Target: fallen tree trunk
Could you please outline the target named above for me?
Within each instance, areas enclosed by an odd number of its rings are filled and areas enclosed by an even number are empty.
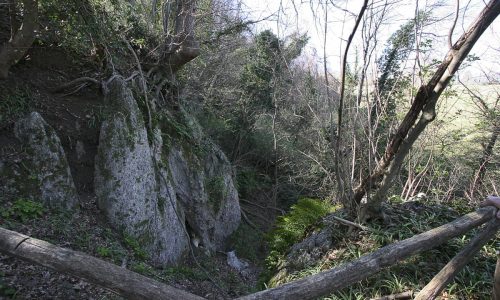
[[[172,287],[161,283],[149,278],[107,262],[85,254],[56,246],[41,240],[35,239],[19,233],[5,229],[0,227],[0,252],[34,263],[53,269],[57,271],[75,276],[102,287],[120,295],[128,299],[176,299],[199,300],[204,298],[195,295]]]
[[[487,227],[474,237],[472,239],[466,247],[464,248],[451,260],[445,266],[416,296],[415,300],[420,300],[435,299],[452,279],[457,275],[474,256],[492,237],[494,237],[500,226],[500,222],[498,219],[494,218],[488,225]]]
[[[270,289],[242,297],[237,299],[245,300],[262,299],[314,299],[318,297],[327,295],[342,288],[369,277],[386,267],[392,266],[399,261],[426,250],[431,249],[444,243],[450,239],[459,236],[491,219],[496,214],[496,209],[492,207],[486,207],[461,217],[454,221],[402,241],[397,242],[379,249],[354,261],[326,271]]]

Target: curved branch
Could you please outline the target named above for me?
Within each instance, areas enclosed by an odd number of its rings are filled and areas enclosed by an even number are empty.
[[[460,4],[460,0],[456,0],[456,11],[454,20],[449,32],[448,37],[448,43],[449,49],[452,49],[453,46],[452,39],[453,32],[457,22],[459,15]]]
[[[36,36],[36,32],[38,28],[38,0],[23,0],[24,11],[23,22],[19,29],[11,29],[13,34],[10,40],[3,45],[0,49],[0,79],[7,79],[9,68],[23,58],[27,51],[31,46]],[[15,9],[15,3],[11,1],[11,9]],[[16,22],[11,22],[15,26]],[[11,18],[13,12],[11,10]]]

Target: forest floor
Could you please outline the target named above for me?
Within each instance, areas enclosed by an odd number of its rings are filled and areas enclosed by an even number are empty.
[[[61,247],[77,250],[134,271],[177,288],[191,292],[209,299],[217,299],[232,298],[254,291],[257,283],[259,268],[252,265],[250,271],[243,276],[229,266],[226,261],[226,255],[222,253],[209,257],[199,248],[194,250],[196,258],[202,267],[197,266],[191,257],[186,257],[185,263],[177,267],[158,269],[152,267],[145,258],[139,244],[134,239],[120,234],[109,228],[96,207],[94,197],[81,202],[80,209],[74,213],[50,210],[32,206],[28,209],[20,209],[16,207],[30,205],[25,202],[3,203],[7,209],[12,208],[10,216],[0,221],[0,226],[50,242]],[[77,278],[66,275],[4,255],[0,255],[0,299],[3,297],[15,299],[121,299],[110,292]]]

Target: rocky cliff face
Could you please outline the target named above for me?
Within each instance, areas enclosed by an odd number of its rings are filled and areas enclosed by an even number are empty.
[[[177,263],[189,248],[189,239],[186,229],[199,236],[204,247],[211,251],[222,248],[226,237],[236,229],[240,220],[240,213],[237,193],[233,184],[231,167],[224,155],[217,147],[202,137],[201,131],[197,131],[197,139],[205,141],[203,151],[196,153],[188,147],[181,147],[178,141],[166,135],[170,140],[165,142],[160,128],[155,128],[149,139],[145,124],[135,99],[123,79],[117,78],[108,85],[109,92],[106,99],[112,111],[102,125],[100,136],[98,152],[95,163],[95,180],[94,185],[100,208],[104,211],[111,224],[138,239],[148,252],[157,265],[168,265]],[[170,145],[167,150],[164,144]]]

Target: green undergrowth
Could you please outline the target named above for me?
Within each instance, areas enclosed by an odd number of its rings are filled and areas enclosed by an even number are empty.
[[[0,272],[0,299],[7,298],[5,299],[10,299],[15,297],[17,291],[16,290],[16,289],[8,285],[3,279],[5,275],[3,272]]]
[[[261,190],[268,190],[272,188],[272,181],[268,175],[264,173],[258,172],[257,168],[251,167],[245,166],[247,167],[241,167],[237,169],[236,182],[236,187],[238,191],[240,198],[247,199],[252,199],[256,193],[257,193]]]
[[[3,208],[3,210],[0,214],[3,220],[7,221],[12,220],[16,220],[24,222],[31,220],[37,219],[42,216],[45,210],[44,206],[38,202],[30,200],[20,198],[11,203],[6,203]]]
[[[455,209],[433,203],[408,202],[406,203],[389,205],[386,209],[387,213],[391,220],[389,224],[372,223],[367,225],[373,229],[371,232],[354,232],[348,235],[345,227],[334,222],[333,247],[323,257],[312,266],[301,270],[289,270],[283,282],[288,282],[327,270],[358,258],[397,241],[405,239],[439,226],[451,221],[474,209],[461,202],[451,204]],[[473,230],[464,236],[453,239],[444,244],[433,249],[411,257],[369,278],[324,298],[329,300],[346,299],[369,299],[409,291],[417,292],[427,284],[439,270],[465,246],[477,230]],[[498,243],[498,238],[490,241],[456,277],[454,281],[448,285],[442,295],[446,299],[491,299],[493,277],[496,261],[495,247]],[[279,239],[277,244],[283,243]]]
[[[270,232],[267,236],[270,251],[266,260],[266,264],[269,274],[278,268],[283,262],[287,252],[292,245],[300,241],[305,237],[307,233],[315,230],[321,228],[322,224],[320,221],[328,214],[333,212],[339,207],[328,202],[316,199],[306,198],[301,198],[294,204],[286,215],[282,216],[277,219],[275,229]],[[263,276],[267,278],[268,273]]]
[[[6,83],[0,83],[0,90],[2,90],[2,95],[0,95],[0,129],[8,124],[14,122],[25,115],[34,107],[34,103],[32,100],[33,96],[31,91],[27,87],[19,85],[20,86],[10,86]]]
[[[238,257],[246,259],[256,264],[261,264],[261,259],[264,255],[264,233],[256,230],[245,222],[242,221],[236,231],[230,236],[228,245],[229,244],[236,253]]]

